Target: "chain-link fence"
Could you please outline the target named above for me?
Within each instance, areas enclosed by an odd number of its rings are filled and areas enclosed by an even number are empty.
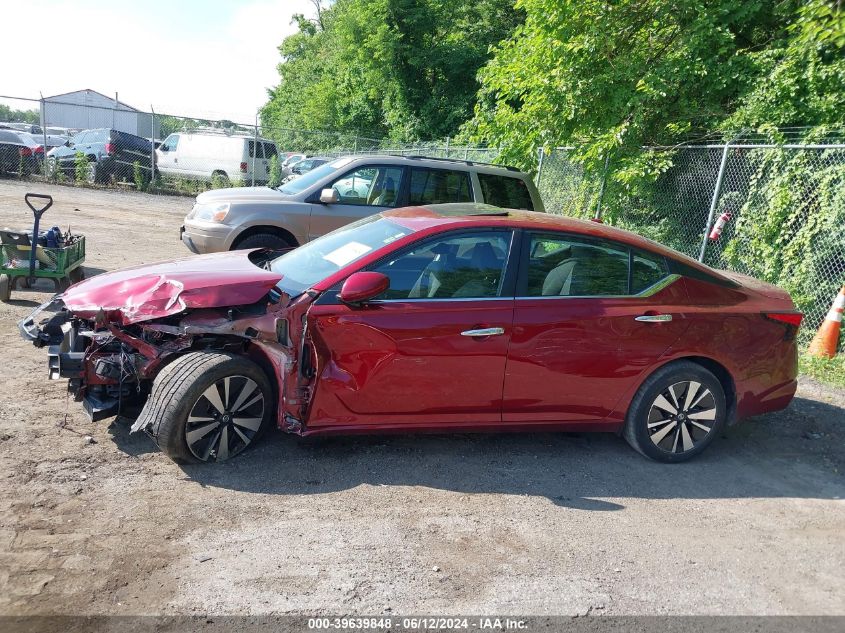
[[[786,288],[807,316],[805,334],[815,330],[845,278],[845,145],[771,145],[742,142],[726,145],[694,145],[652,152],[672,161],[656,180],[632,190],[621,185],[613,176],[612,162],[600,173],[587,173],[566,148],[540,153],[536,177],[547,211],[584,217],[600,214],[606,222],[640,233],[714,266],[749,274]],[[332,131],[306,130],[264,126],[259,121],[239,122],[145,112],[90,90],[40,99],[19,99],[0,95],[0,175],[84,186],[128,188],[154,193],[193,194],[211,188],[268,184],[274,186],[336,156],[352,154],[386,154],[448,158],[479,162],[495,162],[500,152],[493,148],[453,144],[449,139],[437,143],[394,144],[388,140]],[[709,238],[714,227],[721,227],[721,235]]]
[[[583,217],[601,216],[605,222],[625,228],[660,242],[712,266],[751,275],[787,289],[805,316],[804,338],[812,334],[821,323],[835,295],[845,282],[845,144],[783,145],[742,143],[723,145],[702,145],[664,151],[673,165],[653,181],[632,191],[614,180],[611,166],[602,173],[590,174],[571,158],[571,149],[563,148],[541,154],[538,183],[547,211]]]
[[[0,96],[5,105],[0,104],[0,172],[23,178],[89,186],[131,188],[153,193],[194,194],[210,188],[269,184],[275,186],[337,156],[353,154],[391,154],[409,156],[429,156],[486,162],[493,161],[499,152],[495,150],[445,142],[396,145],[387,140],[342,132],[272,127],[261,124],[258,119],[250,123],[180,116],[142,111],[90,90],[36,100]]]

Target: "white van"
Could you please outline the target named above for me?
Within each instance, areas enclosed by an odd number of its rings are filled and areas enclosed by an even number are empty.
[[[234,180],[241,180],[244,185],[252,185],[254,165],[256,184],[266,184],[269,179],[270,161],[273,156],[278,156],[278,151],[274,142],[263,138],[258,139],[256,155],[256,144],[253,136],[228,134],[221,132],[177,132],[169,135],[156,151],[157,159],[157,170],[164,176],[210,181],[215,177],[220,178],[226,186]]]

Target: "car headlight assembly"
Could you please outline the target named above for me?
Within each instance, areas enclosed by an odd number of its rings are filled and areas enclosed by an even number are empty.
[[[230,203],[212,203],[210,204],[196,204],[189,215],[191,219],[213,222],[223,222],[225,219],[230,209]]]

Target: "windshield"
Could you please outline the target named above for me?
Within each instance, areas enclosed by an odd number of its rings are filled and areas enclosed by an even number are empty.
[[[291,195],[297,194],[307,189],[325,177],[352,162],[355,159],[347,157],[338,159],[322,165],[287,183],[277,189],[282,193]]]
[[[356,261],[365,255],[411,233],[413,231],[376,214],[345,226],[291,251],[270,262],[270,270],[283,276],[277,286],[291,296],[295,296],[344,267]]]

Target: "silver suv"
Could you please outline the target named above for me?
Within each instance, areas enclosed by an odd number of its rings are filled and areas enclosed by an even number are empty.
[[[204,253],[263,247],[283,249],[297,246],[363,217],[388,209],[398,207],[463,202],[487,203],[498,207],[541,211],[545,209],[531,177],[512,168],[464,161],[420,157],[366,156],[335,159],[276,189],[265,187],[221,189],[206,192],[199,195],[181,230],[181,240],[194,253]]]

